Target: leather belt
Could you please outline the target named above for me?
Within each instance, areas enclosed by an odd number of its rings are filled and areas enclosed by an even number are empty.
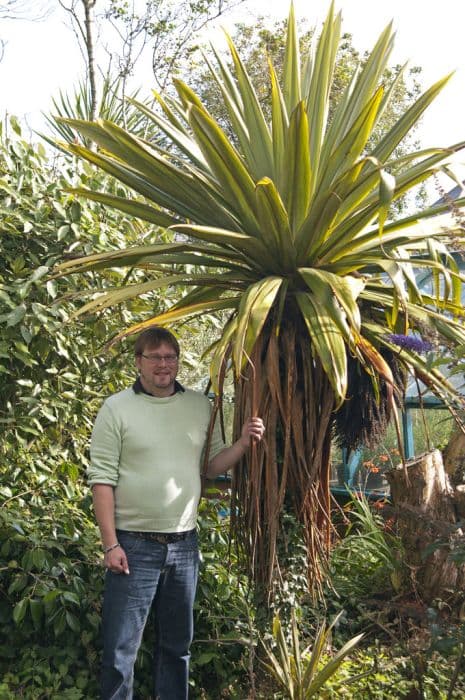
[[[123,531],[122,532],[146,540],[156,542],[160,544],[168,544],[184,540],[195,530],[180,532],[165,533],[145,531]]]

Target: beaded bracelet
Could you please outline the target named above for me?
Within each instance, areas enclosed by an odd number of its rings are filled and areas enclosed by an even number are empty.
[[[104,549],[104,554],[106,554],[115,549],[121,546],[118,542]]]

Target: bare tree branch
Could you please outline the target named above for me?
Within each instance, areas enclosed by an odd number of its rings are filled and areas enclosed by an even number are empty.
[[[81,0],[72,0],[70,5],[65,4],[62,0],[59,0],[59,4],[66,12],[70,14],[71,18],[71,28],[76,37],[80,50],[85,58],[85,54],[83,46],[83,41],[85,45],[86,36],[84,27],[78,12],[77,8]]]
[[[52,10],[52,8],[46,4],[46,0],[31,0],[1,0],[0,9],[0,19],[5,20],[42,21],[46,19]],[[4,39],[0,37],[0,62],[3,60],[7,43]]]
[[[53,8],[44,0],[3,0],[0,5],[0,19],[13,20],[42,21],[48,17]]]

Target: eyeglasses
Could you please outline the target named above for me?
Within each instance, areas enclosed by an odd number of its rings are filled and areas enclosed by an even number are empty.
[[[141,356],[149,362],[153,364],[160,364],[164,361],[169,365],[174,365],[178,360],[178,356],[174,354],[162,355],[155,354],[151,355],[148,355],[141,353]]]

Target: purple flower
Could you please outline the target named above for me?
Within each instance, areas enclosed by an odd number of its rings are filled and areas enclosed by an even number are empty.
[[[411,335],[391,334],[386,336],[389,341],[394,344],[400,347],[417,352],[426,352],[432,349],[432,342],[426,341],[419,337]]]

